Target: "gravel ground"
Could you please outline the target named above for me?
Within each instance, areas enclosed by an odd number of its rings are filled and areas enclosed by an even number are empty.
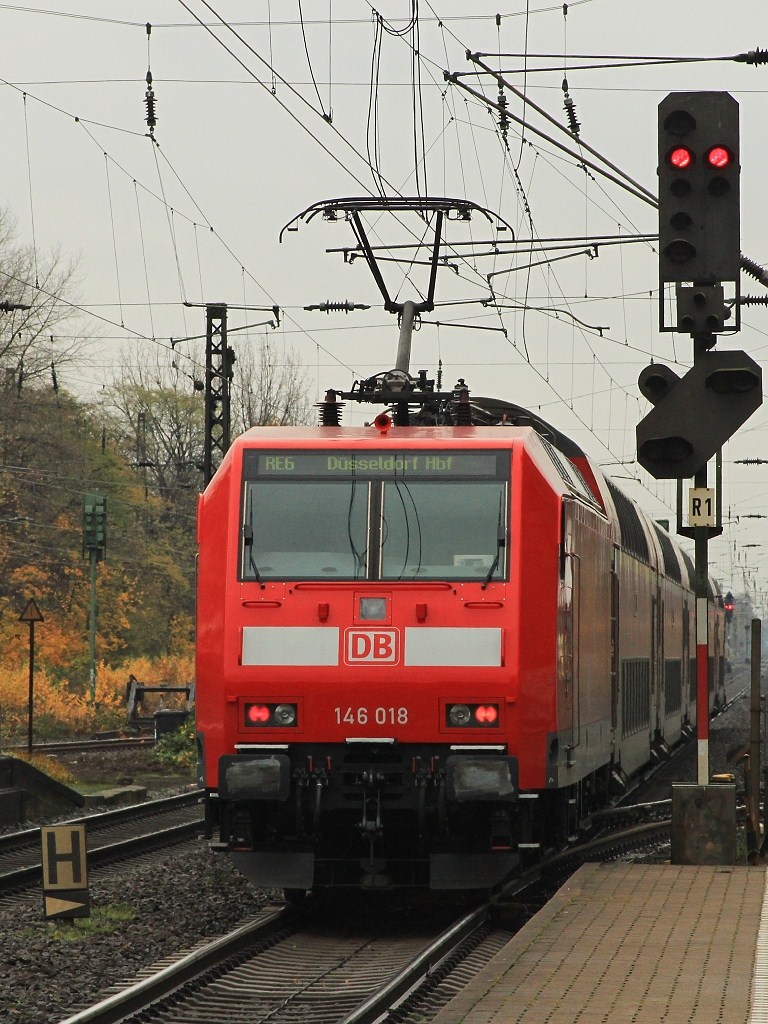
[[[0,1020],[6,1024],[57,1024],[111,985],[130,979],[142,968],[227,931],[259,911],[274,894],[252,889],[232,868],[227,857],[211,854],[202,839],[193,848],[182,846],[149,865],[116,867],[107,877],[91,880],[92,918],[73,927],[43,921],[41,899],[0,907]],[[747,741],[749,729],[749,700],[746,694],[711,723],[710,762],[712,772],[735,771],[738,789],[743,787],[743,771],[728,765],[727,751]],[[693,741],[643,789],[643,799],[662,799],[671,795],[671,781],[696,781],[696,745]]]
[[[270,894],[255,890],[233,870],[227,857],[212,855],[202,839],[193,850],[186,845],[143,867],[127,865],[113,869],[106,878],[90,881],[92,918],[67,924],[47,923],[42,919],[42,899],[0,907],[0,1020],[7,1024],[56,1024],[97,997],[108,986],[131,979],[139,970],[175,953],[231,930],[237,923],[254,915],[263,907]]]

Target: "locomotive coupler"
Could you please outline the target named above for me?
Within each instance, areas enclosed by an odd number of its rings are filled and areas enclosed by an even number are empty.
[[[296,802],[296,826],[298,835],[303,836],[305,831],[304,826],[304,810],[307,803],[305,796],[311,786],[314,786],[314,796],[312,808],[312,832],[316,835],[321,811],[322,795],[323,788],[328,785],[328,777],[324,768],[315,769],[310,758],[306,768],[299,768],[294,771]]]
[[[426,822],[427,790],[430,785],[437,786],[440,781],[440,774],[434,770],[434,764],[427,768],[421,767],[421,758],[414,758],[412,769],[414,776],[414,783],[418,793],[418,820],[419,838],[423,840],[426,835]]]
[[[384,834],[381,819],[381,786],[385,780],[383,775],[372,770],[365,770],[360,777],[363,788],[362,818],[358,826],[362,834],[372,841]],[[369,794],[369,788],[376,787],[375,797]]]

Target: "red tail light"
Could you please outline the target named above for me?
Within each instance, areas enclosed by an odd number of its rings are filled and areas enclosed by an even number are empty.
[[[475,711],[475,717],[478,723],[485,725],[492,725],[498,720],[498,708],[494,705],[479,705]]]
[[[259,704],[253,704],[251,705],[246,705],[246,719],[248,723],[256,725],[259,724],[264,724],[270,720],[270,710],[267,705]]]

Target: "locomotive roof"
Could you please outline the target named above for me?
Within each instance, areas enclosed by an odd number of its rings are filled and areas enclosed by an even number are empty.
[[[385,432],[380,431],[372,424],[368,426],[318,426],[290,427],[276,426],[252,427],[238,438],[235,443],[239,445],[258,444],[285,444],[292,447],[310,445],[322,447],[326,444],[338,445],[339,440],[355,444],[365,442],[386,445],[403,442],[408,445],[423,445],[427,442],[448,445],[458,442],[474,442],[487,447],[508,447],[512,441],[524,439],[538,432],[531,426],[393,426]]]

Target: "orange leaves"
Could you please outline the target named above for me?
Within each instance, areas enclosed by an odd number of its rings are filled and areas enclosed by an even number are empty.
[[[115,716],[109,713],[120,708],[115,694],[108,694],[102,707],[88,704],[84,694],[74,693],[67,682],[55,683],[45,671],[36,671],[34,679],[34,702],[33,715],[34,735],[36,739],[58,736],[85,734],[95,730],[97,719],[110,719]],[[7,742],[9,737],[21,737],[26,733],[28,717],[28,669],[24,666],[16,670],[0,669],[0,707],[2,715],[1,729],[3,740]]]
[[[130,660],[118,669],[101,664],[97,666],[96,700],[92,703],[87,698],[87,686],[73,685],[67,680],[58,681],[44,669],[36,669],[34,679],[34,703],[33,718],[35,739],[68,737],[127,727],[126,686],[130,674],[149,684],[162,682],[180,686],[188,684],[193,679],[194,665],[193,657],[165,658],[154,661],[143,658]],[[20,740],[26,735],[28,716],[28,664],[25,659],[12,668],[4,658],[0,671],[0,746],[13,739]]]

